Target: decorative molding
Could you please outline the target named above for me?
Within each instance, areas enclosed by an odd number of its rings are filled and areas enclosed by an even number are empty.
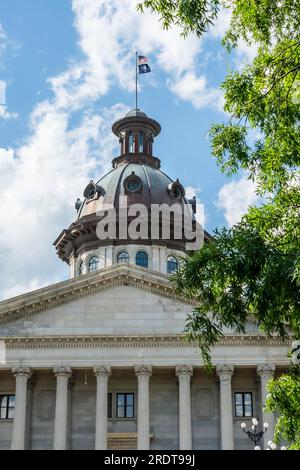
[[[271,378],[274,376],[276,368],[276,366],[272,364],[265,364],[261,365],[258,365],[257,368],[257,373],[260,377]]]
[[[183,302],[192,305],[196,305],[195,299],[188,299],[176,293],[167,275],[148,270],[146,274],[144,269],[134,266],[129,266],[115,265],[107,268],[62,282],[15,298],[0,302],[0,325],[47,310],[54,308],[84,297],[95,294],[110,288],[120,286],[127,286],[136,287],[155,294]]]
[[[53,370],[54,374],[56,378],[61,377],[65,377],[70,378],[72,374],[72,370],[71,367],[67,366],[60,366],[58,367],[54,367]]]
[[[180,377],[178,378],[187,377],[191,377],[193,374],[193,366],[183,365],[177,365],[175,369],[176,376]]]
[[[138,376],[149,376],[149,378],[152,374],[152,368],[151,366],[147,366],[144,365],[140,366],[135,366],[135,375]]]
[[[94,367],[93,370],[94,374],[97,378],[99,377],[108,379],[110,377],[111,373],[111,367],[109,366],[101,366],[99,367]]]
[[[27,337],[18,336],[8,337],[0,337],[5,343],[7,350],[31,349],[81,348],[86,348],[147,347],[155,348],[158,347],[193,347],[198,349],[197,342],[190,343],[185,339],[185,335],[147,335],[137,336],[134,335],[130,336],[71,336]],[[286,347],[290,346],[292,339],[283,343],[279,337],[269,338],[263,335],[229,335],[223,337],[218,343],[216,347],[247,346],[257,347],[258,346],[265,346],[272,347],[277,346]]]
[[[20,377],[24,377],[27,379],[29,379],[31,377],[32,373],[31,369],[28,367],[15,367],[13,368],[12,369],[12,374],[13,374],[15,378]]]
[[[216,367],[216,372],[219,377],[220,382],[231,382],[231,378],[234,373],[234,366],[230,365],[222,365]]]

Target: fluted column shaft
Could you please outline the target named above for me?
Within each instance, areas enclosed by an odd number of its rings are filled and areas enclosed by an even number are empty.
[[[191,398],[190,383],[191,377],[193,373],[193,367],[189,366],[176,366],[176,374],[178,378],[179,382],[179,446],[180,450],[192,450],[192,433],[191,410]]]
[[[55,417],[54,434],[54,439],[53,450],[65,450],[67,445],[67,427],[68,405],[68,382],[71,375],[71,367],[58,367],[53,370],[57,380],[56,395]]]
[[[108,404],[107,400],[108,390],[108,380],[111,374],[111,367],[100,367],[94,368],[94,373],[96,377],[97,382],[96,403],[96,419],[95,442],[95,450],[107,450],[107,413]]]
[[[150,377],[152,374],[152,366],[136,366],[135,369],[135,373],[138,378],[138,450],[150,450],[150,417],[149,394],[149,389]]]
[[[233,417],[232,402],[232,396],[231,379],[234,372],[234,367],[225,365],[223,366],[219,366],[215,369],[219,377],[220,385],[220,401],[221,423],[221,446],[222,450],[230,450],[234,449]]]
[[[26,413],[27,386],[28,378],[30,377],[31,373],[29,368],[23,368],[15,368],[12,372],[15,377],[16,381],[16,390],[15,413],[14,417],[12,438],[11,447],[12,450],[24,450],[25,446]]]
[[[275,370],[275,366],[266,364],[264,365],[259,365],[257,368],[257,373],[260,377],[261,383],[261,397],[262,413],[263,423],[268,422],[268,428],[266,432],[263,437],[264,441],[264,447],[267,447],[267,443],[269,440],[273,440],[274,436],[274,413],[265,413],[264,409],[267,392],[267,385],[268,381],[274,377]]]

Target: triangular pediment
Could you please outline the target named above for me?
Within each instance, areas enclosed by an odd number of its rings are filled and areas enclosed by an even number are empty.
[[[79,277],[26,294],[0,303],[0,336],[25,336],[74,335],[121,335],[182,333],[186,316],[192,309],[192,302],[177,295],[167,276],[156,272],[128,265],[121,265],[102,270],[95,273]]]

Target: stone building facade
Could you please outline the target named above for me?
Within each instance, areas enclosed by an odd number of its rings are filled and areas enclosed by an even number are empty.
[[[91,181],[84,191],[84,200],[76,202],[77,220],[61,233],[54,243],[59,257],[70,266],[70,279],[0,303],[0,343],[3,353],[0,359],[0,449],[249,449],[253,446],[241,430],[241,421],[250,422],[253,416],[269,424],[265,442],[273,437],[274,417],[263,412],[267,380],[285,371],[287,366],[287,345],[283,345],[278,338],[267,338],[258,331],[257,326],[249,321],[246,334],[242,335],[230,330],[211,352],[216,371],[209,373],[204,367],[196,345],[186,343],[184,329],[186,316],[193,311],[195,303],[175,292],[169,278],[178,267],[185,250],[185,240],[152,238],[148,240],[132,240],[120,238],[100,240],[96,233],[99,213],[108,203],[115,209],[126,195],[130,205],[138,203],[148,206],[153,203],[180,204],[187,202],[183,187],[178,180],[173,181],[160,170],[160,162],[153,154],[153,141],[160,131],[160,125],[137,109],[113,124],[113,131],[120,140],[120,156],[114,159],[112,171],[95,183]],[[204,232],[205,242],[209,243],[210,235]]]

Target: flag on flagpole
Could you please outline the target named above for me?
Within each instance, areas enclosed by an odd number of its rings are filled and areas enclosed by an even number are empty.
[[[140,55],[138,55],[138,70],[139,74],[147,73],[151,72],[151,69],[148,63],[149,62],[147,57]]]

